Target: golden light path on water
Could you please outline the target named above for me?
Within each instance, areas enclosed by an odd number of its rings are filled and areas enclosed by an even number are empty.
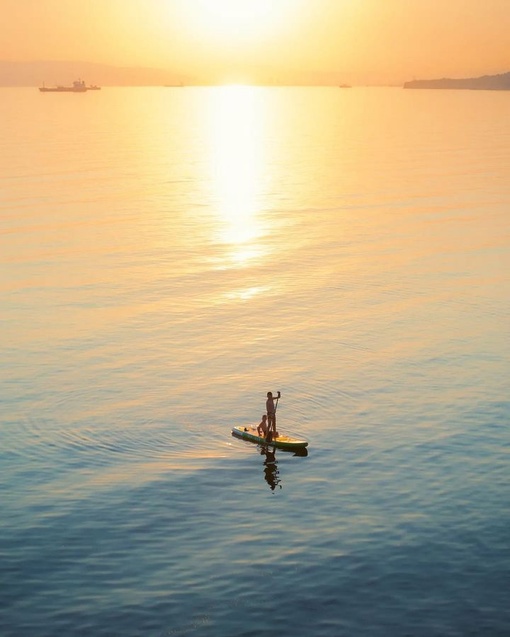
[[[262,111],[264,104],[255,88],[235,85],[218,88],[211,103],[210,120],[209,172],[214,206],[215,226],[215,239],[228,247],[221,264],[221,268],[237,268],[242,267],[264,258],[264,249],[260,241],[266,231],[260,214],[264,183],[264,136],[261,129],[263,122]]]

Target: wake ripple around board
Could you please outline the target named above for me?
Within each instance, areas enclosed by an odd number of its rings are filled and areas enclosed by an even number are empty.
[[[295,383],[285,388],[278,410],[278,426],[287,434],[311,439],[315,431],[326,427],[330,424],[336,426],[344,419],[346,415],[358,409],[360,401],[360,392],[356,387],[342,386],[333,380],[323,380],[317,379],[313,382],[308,379],[301,384]]]
[[[85,423],[62,424],[46,419],[28,418],[20,422],[11,422],[4,425],[3,454],[22,458],[36,462],[44,462],[56,455],[62,465],[77,465],[102,466],[118,462],[137,461],[169,461],[181,459],[193,459],[223,457],[228,452],[229,432],[222,438],[214,436],[206,437],[203,430],[192,426],[177,427],[169,423],[147,422],[114,427],[107,429]]]
[[[177,464],[182,461],[225,457],[232,453],[236,454],[253,453],[253,446],[231,437],[231,428],[235,425],[258,425],[259,410],[249,408],[250,416],[237,418],[234,413],[223,423],[195,422],[196,417],[180,415],[180,423],[161,418],[127,422],[116,415],[110,419],[91,417],[81,420],[63,417],[52,418],[47,414],[7,420],[2,423],[2,456],[23,458],[44,465],[53,463],[59,466],[101,466],[132,461],[166,461]],[[282,397],[278,410],[278,426],[284,434],[309,439],[312,448],[318,444],[317,431],[329,426],[337,426],[349,411],[355,410],[359,399],[355,388],[336,386],[335,381],[316,379],[313,383],[305,376],[282,388]],[[251,405],[252,395],[243,398]],[[41,405],[41,412],[47,411],[47,405]]]

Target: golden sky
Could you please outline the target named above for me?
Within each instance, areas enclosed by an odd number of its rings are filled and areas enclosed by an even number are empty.
[[[126,66],[144,66],[164,68],[205,81],[273,81],[287,83],[299,74],[357,82],[400,82],[417,77],[461,77],[510,71],[510,0],[0,0],[0,60],[17,61],[50,60],[76,60]]]

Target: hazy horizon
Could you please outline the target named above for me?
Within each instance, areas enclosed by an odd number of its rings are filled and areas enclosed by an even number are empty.
[[[141,86],[219,86],[229,83],[220,78],[205,80],[164,68],[116,66],[85,61],[51,60],[41,60],[30,62],[6,62],[0,59],[0,87],[32,87],[42,85],[71,84],[76,78],[85,78],[88,83],[99,83],[103,86],[118,87]],[[260,71],[257,77],[241,83],[257,86],[310,86],[323,87],[339,85],[377,87],[401,87],[412,79],[427,81],[446,79],[443,74],[433,78],[408,78],[402,82],[395,82],[357,77],[349,73],[339,74],[323,72],[302,74],[298,71],[290,72],[285,75],[285,81],[281,81],[270,74]],[[496,77],[508,75],[509,71],[499,74],[482,74],[476,78],[485,76]],[[473,79],[461,77],[447,79]]]
[[[182,77],[197,83],[308,83],[399,84],[414,78],[473,77],[507,72],[510,68],[507,34],[510,23],[510,3],[504,0],[451,0],[447,5],[433,0],[334,0],[278,0],[89,0],[86,4],[67,0],[0,0],[4,20],[0,29],[0,60],[9,63],[63,61],[77,64],[100,64],[118,67],[156,70],[175,78]]]

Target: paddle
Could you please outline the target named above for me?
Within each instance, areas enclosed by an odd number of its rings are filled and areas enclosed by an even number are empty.
[[[279,399],[281,396],[281,394],[279,390],[277,393],[278,394],[276,399],[275,408],[275,414],[277,409]]]

